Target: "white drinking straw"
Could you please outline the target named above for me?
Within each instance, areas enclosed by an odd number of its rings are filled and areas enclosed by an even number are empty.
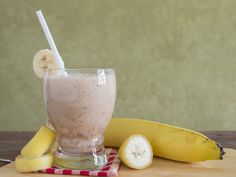
[[[41,11],[42,10],[37,10],[39,11],[36,11],[37,16],[40,22],[42,28],[47,39],[53,53],[54,58],[55,58],[57,63],[60,65],[61,69],[62,69],[66,68],[64,67],[64,63],[60,55],[59,54],[59,53],[53,39],[46,22],[44,17]]]

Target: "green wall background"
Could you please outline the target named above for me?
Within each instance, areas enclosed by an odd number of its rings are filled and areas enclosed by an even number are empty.
[[[0,130],[35,130],[45,122],[47,117],[44,109],[42,81],[34,75],[32,68],[32,58],[38,50],[49,47],[34,12],[38,9],[42,9],[57,45],[64,59],[67,68],[115,67],[117,76],[117,100],[114,115],[116,117],[134,117],[159,121],[197,130],[236,130],[236,1],[232,0],[114,0],[85,0],[43,0],[39,1],[35,0],[0,0],[0,83],[1,87],[0,98]]]

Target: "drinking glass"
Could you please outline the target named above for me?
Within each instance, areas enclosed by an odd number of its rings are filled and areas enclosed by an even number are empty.
[[[107,159],[104,146],[103,145],[104,138],[103,134],[112,116],[115,103],[116,93],[116,78],[114,69],[110,68],[103,69],[60,69],[48,71],[44,77],[44,99],[49,120],[52,124],[57,134],[57,141],[58,147],[55,153],[54,165],[62,168],[79,169],[95,169],[100,168],[106,165]]]

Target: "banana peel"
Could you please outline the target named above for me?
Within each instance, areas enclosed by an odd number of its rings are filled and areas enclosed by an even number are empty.
[[[56,137],[56,133],[52,130],[46,127],[42,126],[39,130],[29,142],[25,145],[21,151],[21,155],[27,157],[35,157],[40,156],[48,152],[51,148],[51,147],[55,141]]]
[[[38,171],[43,169],[51,167],[53,163],[54,157],[53,153],[48,153],[48,154],[40,156],[41,157],[35,157],[37,158],[31,157],[25,157],[21,155],[18,155],[15,160],[15,167],[17,171],[22,173]]]
[[[26,173],[27,172],[32,172],[51,167],[53,163],[54,157],[54,152],[53,152],[55,144],[56,134],[54,131],[49,128],[43,126],[40,129],[34,136],[24,147],[21,151],[21,154],[16,157],[15,160],[15,167],[18,172]]]

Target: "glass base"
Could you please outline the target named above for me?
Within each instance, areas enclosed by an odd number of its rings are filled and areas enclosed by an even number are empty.
[[[83,170],[90,169],[88,170],[93,170],[101,168],[107,164],[107,158],[105,150],[105,148],[101,148],[99,151],[94,148],[93,152],[89,153],[71,153],[65,152],[59,148],[58,148],[56,152],[55,153],[54,166],[62,168],[75,169]]]

